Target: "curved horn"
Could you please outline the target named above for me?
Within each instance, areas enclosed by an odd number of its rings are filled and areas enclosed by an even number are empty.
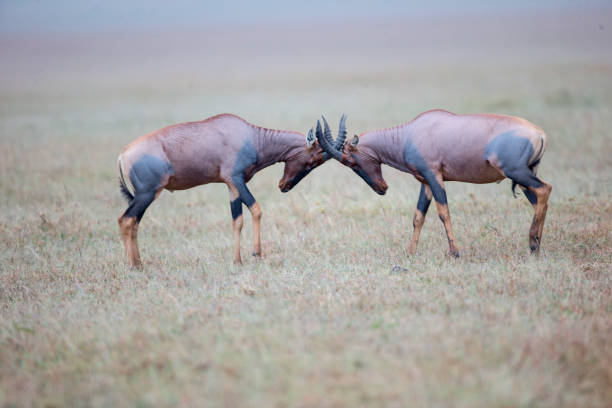
[[[340,151],[342,151],[345,143],[347,134],[346,127],[346,116],[347,115],[343,114],[340,120],[339,128],[338,132],[338,136],[335,142],[334,147],[336,149]]]
[[[331,144],[329,145],[333,144],[334,140],[332,135],[331,130],[324,116],[322,116],[323,123],[324,127],[324,133],[325,139]]]
[[[327,131],[329,127],[327,126],[324,131],[323,136],[326,138],[330,145],[334,145],[334,140],[332,136],[331,131]],[[325,117],[322,114],[322,118],[325,124],[327,124]]]
[[[323,133],[321,126],[320,121],[317,121],[316,134],[317,139],[323,150],[326,153],[330,156],[336,158],[334,159],[340,160],[342,156],[342,153],[334,148],[334,147],[329,141]],[[326,130],[325,131],[326,133],[330,133],[328,124],[323,117]]]

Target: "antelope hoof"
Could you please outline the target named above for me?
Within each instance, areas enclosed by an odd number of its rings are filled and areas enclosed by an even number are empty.
[[[458,250],[456,249],[450,251],[450,256],[455,258],[459,258],[460,256],[460,254]]]
[[[130,264],[130,268],[133,270],[137,270],[141,271],[143,269],[143,265],[141,261],[136,261],[131,263]]]
[[[258,251],[260,252],[256,251],[252,253],[252,256],[255,257],[261,258],[261,256],[262,256],[260,251]]]
[[[540,241],[538,237],[535,237],[530,245],[530,249],[532,254],[537,254],[539,251]]]

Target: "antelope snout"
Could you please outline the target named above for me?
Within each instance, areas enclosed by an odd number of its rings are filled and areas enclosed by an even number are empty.
[[[278,186],[281,192],[285,193],[289,191],[291,188],[291,187],[287,181],[285,181],[281,180]]]
[[[382,195],[386,194],[388,187],[387,183],[383,180],[382,180],[377,183],[375,191],[380,195]]]

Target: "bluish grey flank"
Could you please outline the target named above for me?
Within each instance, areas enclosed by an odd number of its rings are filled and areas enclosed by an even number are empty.
[[[155,198],[155,194],[161,185],[164,177],[175,173],[170,163],[158,157],[151,155],[144,155],[135,162],[130,171],[129,177],[134,189],[134,197],[125,213],[125,217],[136,217],[139,223],[146,210]]]
[[[441,204],[446,204],[447,202],[446,193],[435,177],[434,173],[427,164],[415,145],[409,140],[408,141],[404,153],[404,158],[406,162],[410,167],[415,168],[418,172],[425,180],[430,187],[436,201]]]
[[[497,136],[486,145],[484,156],[485,160],[491,160],[495,155],[498,164],[505,175],[513,181],[513,188],[517,184],[526,188],[531,187],[539,187],[543,184],[535,175],[530,167],[529,161],[533,157],[534,151],[532,144],[528,139],[515,135],[514,131],[509,131]],[[527,196],[532,203],[533,197]]]
[[[233,167],[231,179],[235,186],[238,190],[241,201],[248,207],[251,207],[255,201],[255,199],[246,186],[245,176],[245,172],[247,168],[257,163],[257,153],[253,144],[251,141],[246,141],[245,143],[238,153]]]
[[[500,166],[504,172],[508,169],[516,169],[529,166],[529,159],[533,156],[534,150],[532,144],[528,139],[515,135],[513,131],[509,131],[497,136],[488,143],[485,149],[485,159],[490,159],[493,154],[496,155]]]
[[[172,165],[168,162],[158,157],[151,155],[144,155],[135,162],[130,170],[129,178],[134,188],[135,196],[139,193],[152,192],[156,192],[165,176],[175,174]]]

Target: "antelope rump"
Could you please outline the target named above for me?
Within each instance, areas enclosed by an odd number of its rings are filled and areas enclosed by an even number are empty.
[[[198,122],[192,122],[173,125],[140,137],[123,149],[118,158],[121,191],[129,204],[127,210],[119,217],[118,221],[129,264],[133,267],[141,267],[141,261],[137,241],[139,224],[146,210],[163,190],[183,190],[209,183],[225,183],[229,191],[234,240],[233,263],[241,264],[240,247],[240,236],[243,225],[242,204],[246,205],[253,218],[254,244],[253,256],[261,256],[260,222],[262,214],[260,207],[246,185],[256,172],[277,162],[285,162],[284,172],[279,184],[279,189],[286,193],[311,171],[330,157],[319,146],[312,130],[305,137],[301,132],[269,129],[252,125],[240,117],[230,114],[221,114]],[[126,181],[126,175],[132,187],[131,192]]]
[[[540,247],[548,200],[552,187],[536,176],[537,168],[546,148],[547,138],[542,129],[522,118],[493,114],[455,114],[442,110],[432,110],[421,114],[409,123],[394,127],[355,135],[351,142],[339,147],[330,144],[331,134],[327,121],[323,118],[325,131],[317,124],[316,136],[324,151],[354,171],[378,194],[385,194],[388,187],[382,175],[381,164],[385,164],[412,175],[422,183],[416,211],[413,220],[414,230],[409,250],[412,255],[416,252],[421,229],[432,198],[435,200],[439,217],[444,225],[452,256],[459,257],[451,223],[444,181],[456,181],[482,184],[502,181],[506,177],[512,180],[512,193],[518,185],[534,208],[535,213],[529,232],[529,244],[532,252],[537,252]]]

